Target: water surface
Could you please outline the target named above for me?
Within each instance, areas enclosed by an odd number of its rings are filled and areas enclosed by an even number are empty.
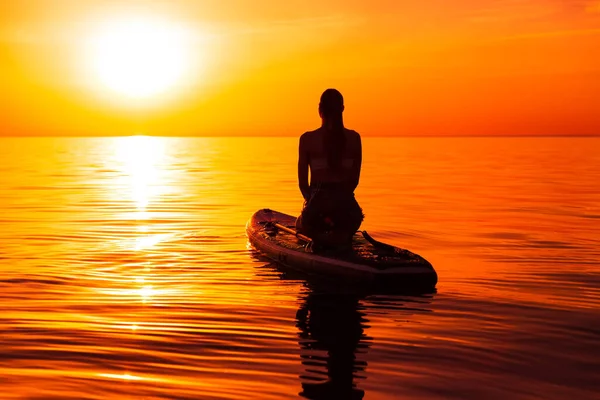
[[[341,399],[445,398],[468,399],[598,398],[600,362],[600,138],[364,138],[364,168],[357,197],[366,212],[364,227],[376,238],[417,252],[432,262],[440,276],[435,294],[366,293],[308,279],[271,263],[249,249],[243,226],[254,210],[266,207],[297,214],[301,205],[295,177],[297,138],[158,138],[134,137],[126,138],[0,138],[0,385],[3,399]]]

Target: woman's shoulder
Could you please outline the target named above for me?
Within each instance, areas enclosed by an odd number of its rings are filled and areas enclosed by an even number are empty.
[[[321,131],[322,129],[320,128],[315,129],[310,131],[307,131],[302,134],[302,136],[313,136],[318,135]]]
[[[314,130],[305,132],[300,136],[300,140],[303,141],[309,141],[315,138],[315,137],[319,137],[320,133],[320,128]]]
[[[359,133],[357,131],[350,129],[345,128],[347,137],[349,137],[355,140],[356,140],[360,141],[361,137]]]

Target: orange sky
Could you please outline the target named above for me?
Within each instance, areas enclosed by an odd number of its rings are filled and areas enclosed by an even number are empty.
[[[270,0],[187,0],[114,2],[90,0],[56,0],[16,1],[0,0],[0,135],[111,135],[115,134],[188,135],[296,135],[319,124],[316,109],[320,92],[329,87],[340,88],[346,99],[346,125],[366,135],[395,135],[600,134],[600,0],[478,0],[434,1],[292,0],[286,2]],[[186,27],[193,33],[193,45],[188,49],[199,65],[174,89],[154,98],[132,100],[107,91],[85,68],[87,39],[94,23],[137,14],[155,16]]]

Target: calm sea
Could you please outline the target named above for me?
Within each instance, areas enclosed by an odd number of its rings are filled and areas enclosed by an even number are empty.
[[[421,295],[366,293],[314,282],[268,262],[249,249],[243,226],[254,210],[267,207],[294,214],[300,211],[300,196],[296,184],[297,138],[127,138],[0,138],[0,399],[377,399],[600,399],[600,138],[364,138],[364,166],[357,197],[367,215],[363,227],[376,238],[412,250],[432,262],[440,277],[435,293]]]

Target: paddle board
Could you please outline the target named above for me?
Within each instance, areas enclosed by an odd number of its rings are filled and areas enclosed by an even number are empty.
[[[268,209],[262,209],[253,214],[245,226],[250,243],[255,249],[269,258],[291,268],[305,273],[329,275],[343,278],[373,282],[379,284],[418,288],[435,287],[438,278],[435,270],[431,264],[421,256],[410,251],[375,240],[365,232],[358,232],[354,236],[351,251],[333,254],[313,252],[306,241],[295,235],[295,217],[287,214]]]

